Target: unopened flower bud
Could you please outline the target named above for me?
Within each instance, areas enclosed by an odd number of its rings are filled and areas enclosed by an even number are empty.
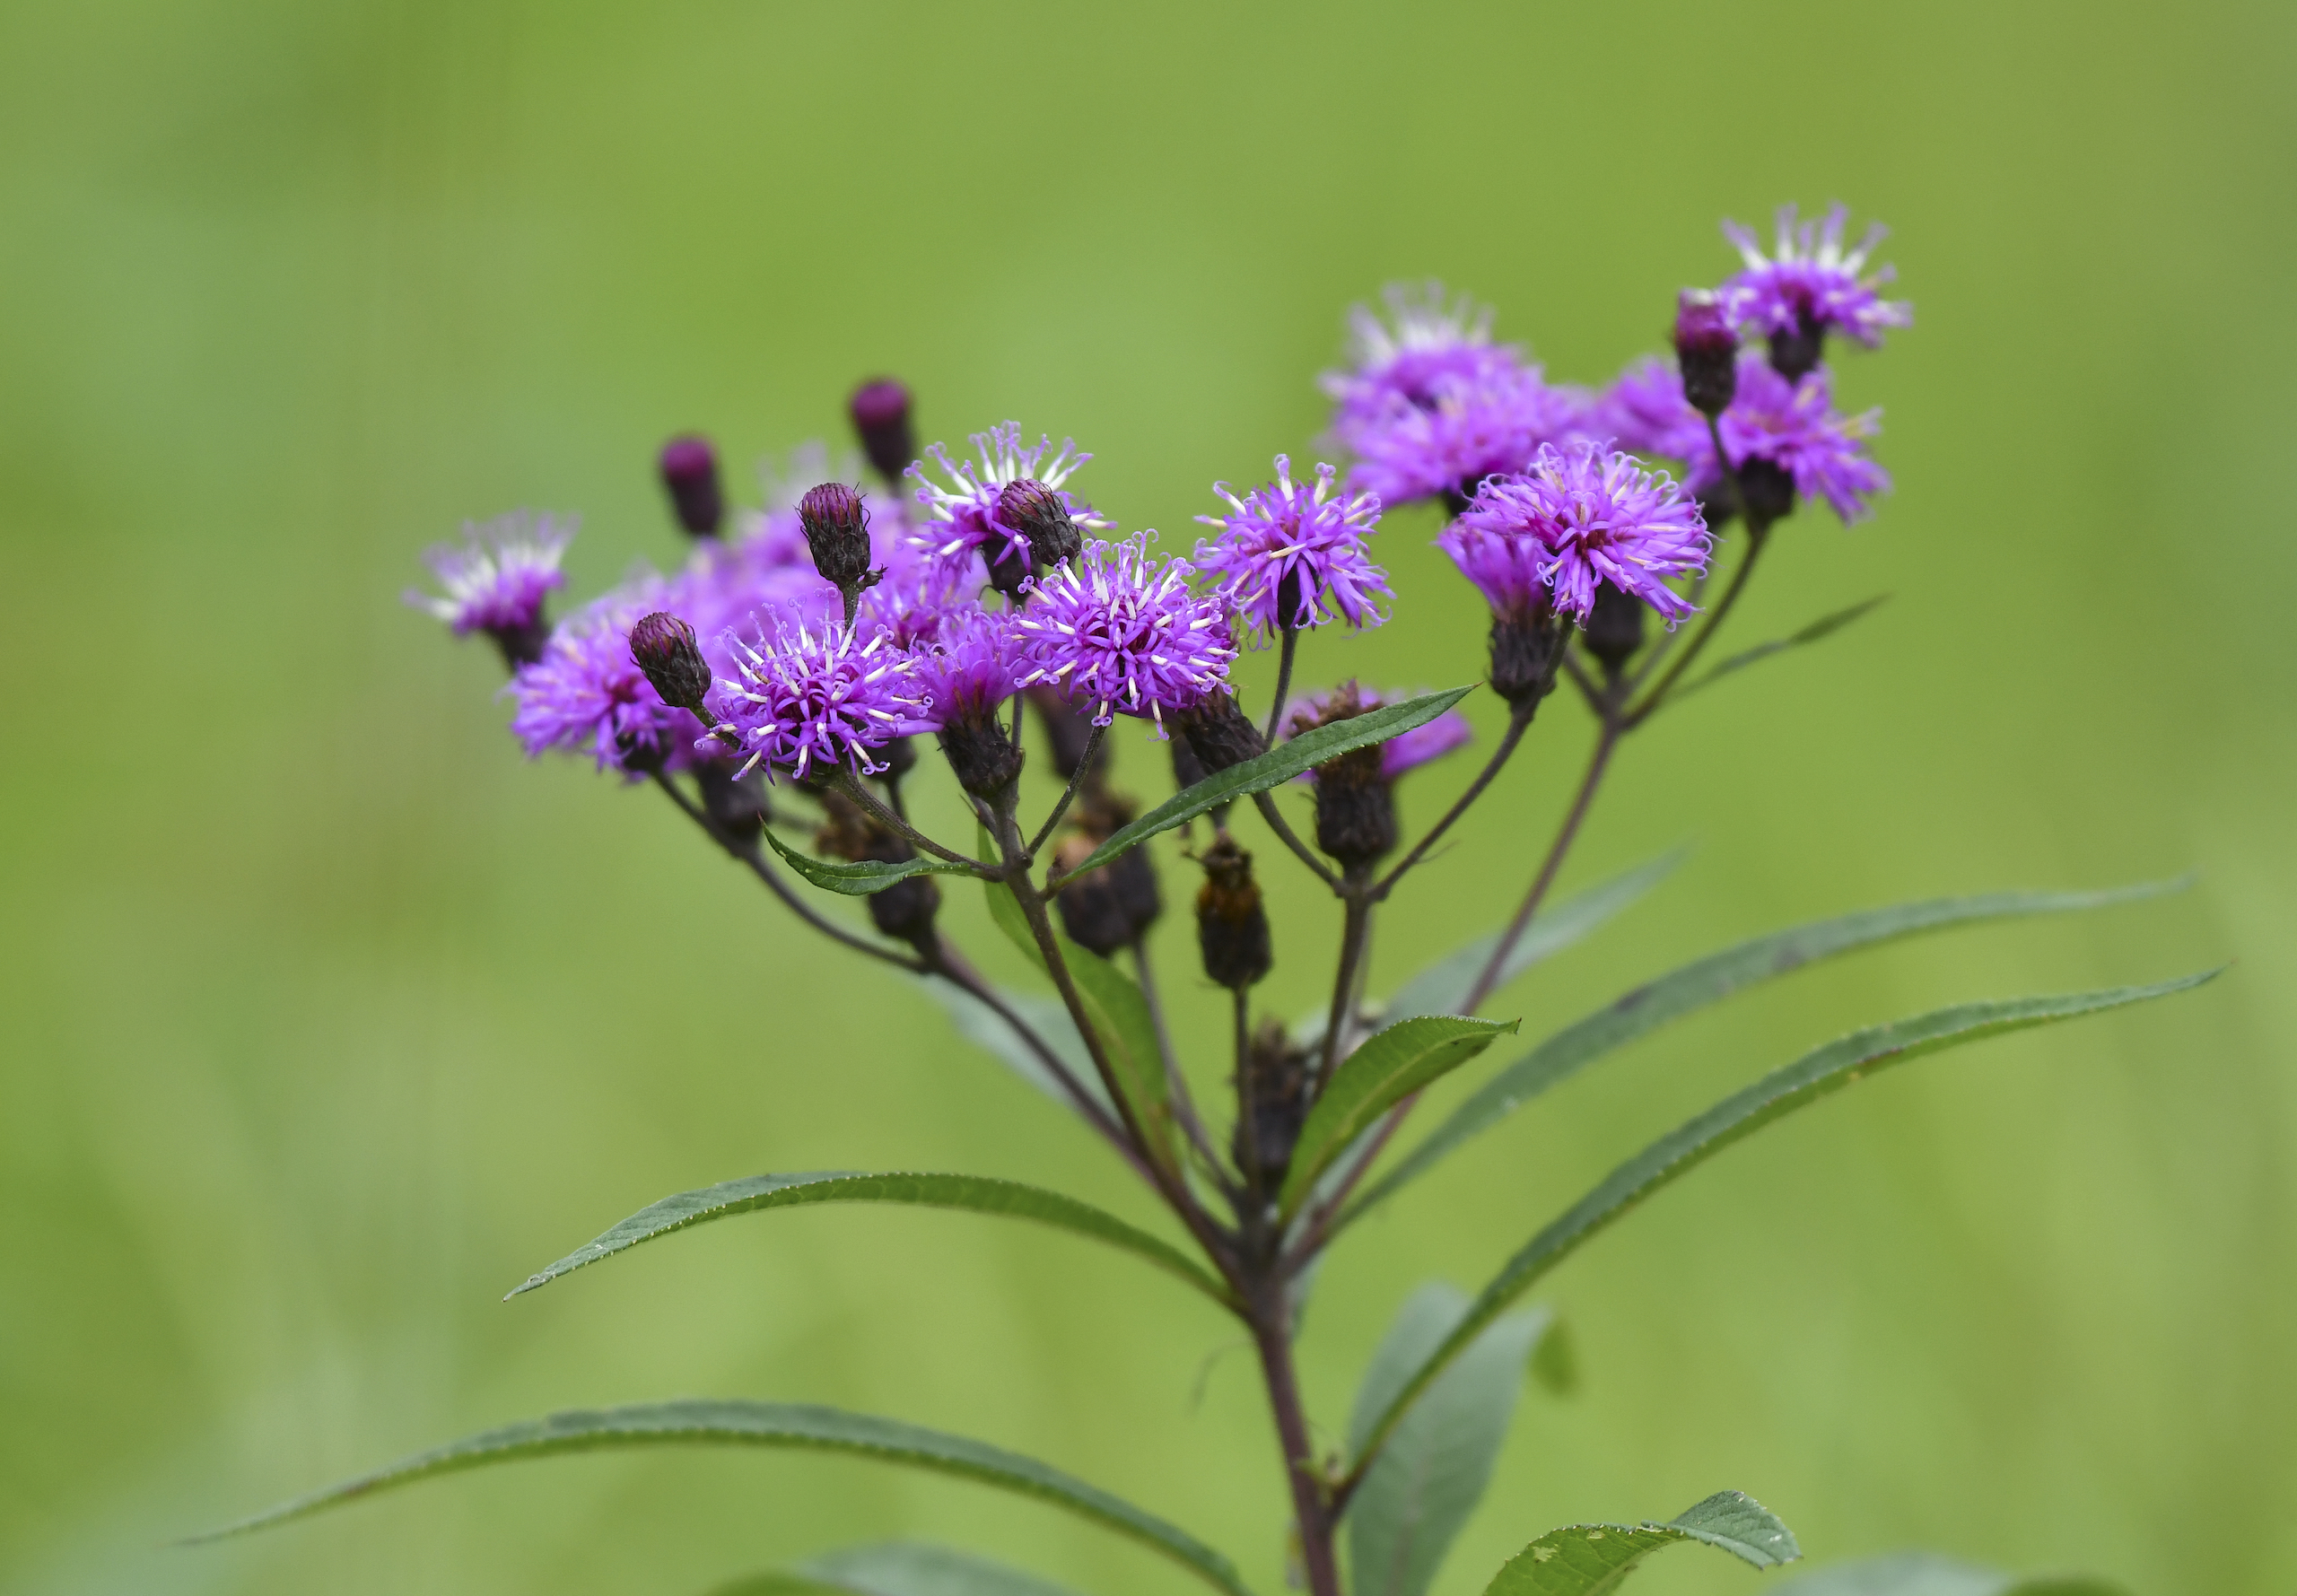
[[[672,439],[660,451],[658,468],[680,526],[690,535],[696,537],[717,536],[724,519],[725,507],[714,450],[707,440],[698,435],[684,435]]]
[[[845,594],[873,585],[876,575],[869,567],[870,550],[867,513],[859,493],[841,482],[816,485],[803,495],[799,506],[799,519],[818,573]]]
[[[1207,876],[1196,902],[1200,946],[1207,976],[1217,984],[1241,991],[1262,980],[1273,965],[1270,926],[1252,867],[1252,856],[1223,832],[1198,859]]]
[[[1071,560],[1082,548],[1082,536],[1059,492],[1035,479],[1023,477],[1008,484],[1000,490],[999,502],[1002,519],[1028,538],[1034,564],[1049,567]]]
[[[1306,1051],[1293,1045],[1280,1022],[1265,1020],[1249,1041],[1237,1078],[1239,1110],[1231,1152],[1240,1170],[1262,1190],[1281,1182],[1308,1111],[1308,1059]]]
[[[1538,702],[1554,688],[1556,672],[1562,652],[1562,624],[1543,603],[1533,613],[1508,611],[1495,614],[1489,637],[1490,685],[1520,715],[1534,714]]]
[[[1160,916],[1162,905],[1155,868],[1145,848],[1137,847],[1063,886],[1055,900],[1065,930],[1072,940],[1104,956],[1138,941]],[[1056,865],[1062,869],[1071,868],[1137,815],[1137,804],[1105,790],[1087,794],[1079,805],[1075,829],[1056,851]]]
[[[911,396],[904,385],[888,378],[870,380],[856,389],[850,402],[850,414],[864,451],[876,471],[890,484],[897,485],[904,473],[917,457],[910,415]]]
[[[1681,291],[1673,336],[1685,401],[1703,414],[1715,418],[1729,406],[1735,393],[1738,339],[1716,294],[1708,291],[1688,289]]]
[[[1593,606],[1582,634],[1585,648],[1602,663],[1610,679],[1616,680],[1628,659],[1643,645],[1647,606],[1639,598],[1604,581],[1597,586]]]
[[[1319,847],[1350,870],[1367,865],[1393,850],[1398,836],[1392,784],[1384,775],[1383,746],[1376,744],[1348,752],[1314,767],[1316,836]],[[1364,712],[1359,688],[1350,681],[1331,693],[1311,724],[1318,727],[1354,718]]]
[[[712,683],[712,672],[701,654],[693,627],[668,612],[654,612],[642,618],[629,632],[629,652],[665,703],[708,718],[703,702]]]
[[[1012,743],[993,709],[990,714],[977,719],[953,720],[940,728],[941,747],[961,787],[974,797],[994,799],[1003,793],[1023,767],[1024,753]]]
[[[1793,513],[1797,493],[1794,477],[1788,470],[1769,459],[1752,458],[1742,461],[1737,469],[1738,486],[1743,498],[1751,530],[1759,532]]]
[[[1260,730],[1245,716],[1231,692],[1217,688],[1174,718],[1183,736],[1186,738],[1205,775],[1217,774],[1268,751]]]

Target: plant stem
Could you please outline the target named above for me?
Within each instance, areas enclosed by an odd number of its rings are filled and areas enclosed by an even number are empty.
[[[832,784],[885,826],[923,850],[941,859],[964,867],[981,876],[994,877],[1000,873],[992,867],[941,846],[895,813],[865,788],[851,768],[840,766]]]
[[[1459,798],[1411,851],[1372,889],[1374,902],[1384,900],[1398,882],[1473,804],[1511,757],[1531,722],[1533,711],[1520,708],[1512,711],[1507,731],[1490,759]]]
[[[1337,894],[1345,889],[1341,878],[1326,867],[1295,833],[1278,809],[1271,794],[1262,791],[1253,795],[1253,804],[1269,827],[1314,874]]]
[[[1716,633],[1745,588],[1767,542],[1769,526],[1748,521],[1746,551],[1721,599],[1671,667],[1638,704],[1623,713],[1624,728],[1631,729],[1647,720]]]
[[[1207,1176],[1228,1196],[1233,1190],[1196,1108],[1173,1042],[1144,936],[1135,938],[1129,946],[1133,955],[1140,985],[1157,1036],[1161,1061],[1177,1119],[1200,1158]]]
[[[746,846],[724,833],[702,808],[690,799],[666,773],[656,772],[652,779],[673,802],[729,855],[747,867],[785,905],[812,928],[849,948],[912,972],[921,973],[928,968],[922,961],[900,955],[866,940],[827,920],[805,901],[754,846]]]
[[[1270,747],[1274,746],[1282,714],[1287,703],[1294,667],[1298,633],[1297,627],[1282,627],[1280,651],[1279,673],[1263,740]]]
[[[1271,1275],[1250,1304],[1252,1327],[1292,1493],[1302,1563],[1310,1596],[1341,1596],[1333,1539],[1334,1520],[1323,1475],[1315,1460],[1293,1363],[1288,1298],[1280,1276]]]
[[[1364,881],[1352,871],[1342,899],[1345,904],[1341,955],[1315,1084],[1319,1092],[1328,1081],[1339,1059],[1344,1032],[1351,1027],[1352,1004],[1358,968],[1369,929],[1372,903]]]
[[[1619,720],[1606,720],[1574,801],[1521,905],[1463,1002],[1463,1011],[1472,1015],[1498,982],[1508,959],[1552,884],[1584,820],[1625,728]]]
[[[1087,779],[1106,728],[1096,724],[1092,727],[1075,770],[1060,798],[1027,847],[1026,854],[1033,858],[1057,826]]]

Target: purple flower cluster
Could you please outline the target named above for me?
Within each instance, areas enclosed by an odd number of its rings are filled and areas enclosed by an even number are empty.
[[[1218,596],[1195,594],[1187,584],[1195,569],[1182,558],[1158,560],[1148,554],[1146,533],[1116,542],[1096,540],[1032,588],[1030,600],[1016,624],[1026,671],[1019,685],[1051,684],[1104,727],[1118,713],[1151,719],[1161,731],[1164,711],[1187,709],[1213,691],[1225,690],[1227,672],[1236,656],[1228,609]]]
[[[1710,542],[1697,504],[1665,474],[1652,475],[1630,456],[1582,442],[1565,449],[1543,447],[1525,471],[1487,478],[1471,505],[1437,540],[1501,613],[1528,613],[1540,597],[1528,584],[1543,583],[1551,607],[1585,621],[1601,583],[1638,597],[1671,621],[1691,613],[1692,606],[1666,584],[1669,580],[1704,570]]]
[[[880,632],[864,643],[842,626],[825,626],[818,631],[800,625],[755,644],[734,640],[736,676],[717,681],[709,705],[737,737],[747,759],[743,773],[763,763],[770,775],[782,771],[802,780],[811,769],[851,767],[872,774],[886,769],[874,752],[896,737],[931,728],[915,684],[916,662]]]
[[[1869,348],[1880,345],[1884,329],[1911,325],[1910,304],[1882,300],[1875,291],[1896,275],[1889,266],[1868,274],[1866,261],[1888,230],[1877,222],[1856,248],[1845,249],[1842,240],[1848,212],[1839,203],[1830,209],[1822,222],[1797,222],[1796,207],[1790,205],[1777,212],[1774,251],[1767,257],[1751,231],[1734,222],[1725,222],[1723,231],[1742,256],[1746,267],[1718,291],[1729,316],[1742,327],[1762,334],[1811,336],[1836,330]]]
[[[1370,562],[1366,542],[1378,521],[1382,501],[1369,492],[1334,497],[1334,467],[1319,463],[1314,490],[1291,481],[1288,457],[1276,456],[1277,481],[1239,497],[1224,483],[1214,483],[1214,492],[1233,508],[1227,517],[1199,516],[1199,521],[1219,529],[1218,538],[1198,544],[1192,562],[1200,572],[1225,580],[1225,595],[1245,627],[1262,641],[1281,631],[1307,629],[1340,618],[1353,627],[1380,624],[1379,598],[1392,597],[1384,571]]]
[[[1052,492],[1078,528],[1104,531],[1113,525],[1062,487],[1071,475],[1092,458],[1066,439],[1056,453],[1048,436],[1024,449],[1019,423],[1008,421],[985,432],[969,435],[975,458],[953,461],[941,443],[929,445],[926,451],[948,479],[947,485],[931,480],[921,463],[909,467],[908,475],[919,483],[915,501],[927,510],[929,525],[921,529],[934,559],[979,578],[973,566],[975,555],[988,567],[1013,563],[1025,571],[1037,561],[1028,529],[1016,523],[1003,504],[1003,489],[1017,481],[1035,481]]]

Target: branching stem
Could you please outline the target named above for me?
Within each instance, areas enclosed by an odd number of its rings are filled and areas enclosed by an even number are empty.
[[[1063,792],[1026,849],[1026,855],[1033,859],[1058,825],[1087,778],[1107,728],[1094,723],[1088,735],[1082,753]]]
[[[1463,1002],[1463,1012],[1472,1015],[1498,982],[1510,956],[1553,883],[1585,816],[1624,729],[1619,720],[1605,720],[1591,760],[1572,805],[1522,903]]]
[[[1476,778],[1428,832],[1370,891],[1374,903],[1384,900],[1401,880],[1470,808],[1508,761],[1519,745],[1532,720],[1533,710],[1518,709],[1513,711],[1502,740]]]

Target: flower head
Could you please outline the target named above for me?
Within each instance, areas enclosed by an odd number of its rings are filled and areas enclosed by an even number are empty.
[[[913,650],[914,683],[921,707],[921,717],[938,728],[957,722],[979,722],[990,716],[1017,690],[1017,682],[1026,672],[1016,617],[1012,612],[991,612],[978,606],[947,612],[932,638]]]
[[[1466,718],[1455,709],[1379,744],[1381,779],[1392,782],[1408,772],[1452,752],[1472,740],[1472,730]],[[1288,740],[1319,726],[1374,710],[1400,700],[1349,683],[1336,690],[1303,695],[1285,715],[1284,736]],[[1296,780],[1313,780],[1315,772],[1312,770]]]
[[[1373,418],[1385,412],[1392,398],[1424,407],[1431,404],[1437,383],[1478,378],[1488,372],[1523,365],[1521,350],[1490,341],[1491,310],[1462,295],[1449,298],[1441,282],[1430,281],[1421,285],[1391,284],[1384,290],[1387,318],[1359,303],[1349,310],[1349,350],[1354,370],[1323,374],[1320,383],[1339,404],[1341,423]]]
[[[1392,393],[1379,410],[1358,417],[1343,414],[1335,423],[1336,437],[1357,457],[1349,475],[1349,487],[1374,493],[1388,506],[1443,495],[1458,509],[1489,474],[1523,470],[1541,446],[1584,437],[1591,422],[1592,397],[1577,390],[1547,384],[1539,368],[1520,364],[1510,351],[1472,373],[1439,375],[1429,381],[1423,403]]]
[[[1784,473],[1802,497],[1823,497],[1847,525],[1873,513],[1865,499],[1889,489],[1891,475],[1866,453],[1865,440],[1880,431],[1879,409],[1845,418],[1831,407],[1830,376],[1822,367],[1791,383],[1758,355],[1742,355],[1734,401],[1718,420],[1724,445],[1734,465],[1743,469],[1749,461],[1766,461]],[[1703,493],[1721,484],[1711,445],[1704,442],[1690,458],[1691,486]]]
[[[1149,717],[1161,726],[1164,711],[1187,708],[1224,685],[1236,654],[1229,615],[1217,598],[1191,593],[1186,580],[1195,569],[1184,559],[1154,560],[1144,534],[1116,542],[1094,540],[1073,560],[1031,587],[1033,597],[1016,622],[1026,671],[1019,684],[1052,683],[1078,707],[1090,706],[1096,724],[1108,725],[1114,713]]]
[[[930,518],[925,531],[934,558],[966,568],[976,553],[992,572],[1001,566],[1026,576],[1043,553],[1033,546],[1029,530],[1009,519],[1001,498],[1005,486],[1028,478],[1054,494],[1076,527],[1102,530],[1112,524],[1063,490],[1063,483],[1093,457],[1076,450],[1073,440],[1065,440],[1056,454],[1048,437],[1024,449],[1018,423],[1008,421],[985,433],[970,435],[976,458],[953,462],[942,444],[929,445],[926,451],[948,480],[947,486],[928,477],[922,463],[911,466],[907,473],[920,484],[915,498]]]
[[[1603,581],[1640,598],[1672,621],[1691,613],[1692,606],[1665,585],[1667,579],[1703,570],[1710,542],[1696,502],[1666,475],[1646,472],[1636,458],[1584,442],[1563,450],[1543,446],[1527,471],[1488,479],[1457,524],[1460,538],[1438,541],[1473,579],[1463,545],[1495,543],[1515,545],[1516,558],[1535,562],[1556,610],[1585,619],[1593,608],[1597,585]]]
[[[511,728],[531,758],[551,749],[591,755],[600,769],[611,767],[633,772],[680,764],[703,728],[693,715],[665,703],[632,653],[629,635],[634,623],[659,607],[659,584],[609,595],[572,617],[554,631],[539,658],[520,667],[505,690],[515,704]]]
[[[760,764],[802,778],[815,765],[834,770],[850,764],[871,774],[885,768],[873,752],[895,737],[928,729],[913,681],[914,663],[880,634],[861,644],[843,628],[799,625],[756,642],[732,639],[736,675],[717,681],[713,707],[738,737],[749,769]]]
[[[1238,498],[1225,483],[1215,483],[1214,491],[1233,507],[1230,516],[1196,518],[1221,531],[1217,540],[1198,543],[1192,562],[1198,571],[1225,579],[1226,595],[1241,621],[1263,638],[1279,631],[1306,629],[1336,618],[1356,626],[1380,624],[1377,599],[1391,597],[1384,571],[1369,561],[1365,541],[1376,526],[1381,509],[1379,497],[1367,492],[1334,497],[1334,467],[1319,463],[1313,490],[1289,478],[1288,456],[1276,456],[1277,481]]]
[[[499,638],[531,632],[537,626],[547,594],[564,584],[560,561],[575,528],[549,516],[517,511],[485,523],[466,523],[461,545],[437,545],[424,558],[444,589],[443,596],[409,589],[405,601],[446,623],[457,636],[480,630]]]
[[[1867,272],[1869,254],[1888,231],[1875,222],[1856,248],[1845,249],[1842,240],[1847,209],[1836,204],[1821,222],[1797,222],[1795,205],[1778,211],[1773,255],[1766,257],[1751,231],[1734,222],[1724,222],[1725,234],[1741,253],[1746,267],[1725,283],[1719,294],[1733,320],[1761,333],[1808,340],[1815,362],[1817,342],[1827,330],[1838,331],[1870,348],[1880,344],[1884,328],[1911,325],[1911,305],[1882,299],[1875,291],[1896,275],[1890,266]]]

